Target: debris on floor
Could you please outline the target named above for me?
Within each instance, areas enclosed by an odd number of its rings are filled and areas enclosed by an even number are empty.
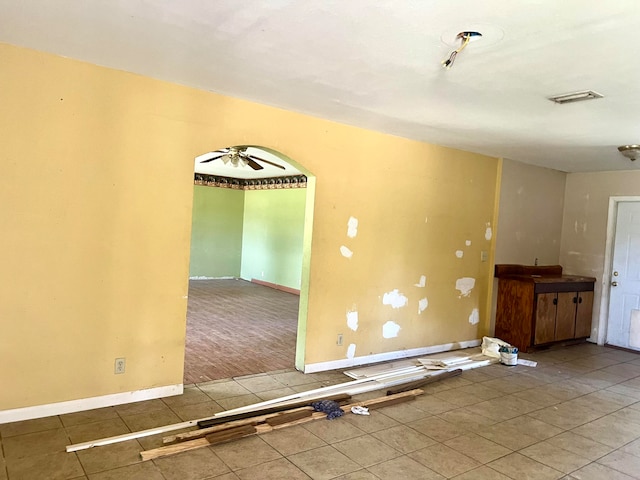
[[[165,456],[191,449],[228,441],[322,418],[336,418],[346,413],[365,414],[361,407],[371,409],[411,400],[423,392],[420,388],[430,383],[459,375],[465,370],[481,367],[497,362],[497,358],[484,355],[477,349],[468,349],[432,355],[427,358],[400,361],[343,372],[355,380],[285,396],[242,407],[224,411],[207,418],[189,421],[67,446],[66,451],[71,452],[189,428],[199,428],[188,432],[164,437],[165,447],[141,452],[143,460]],[[354,395],[386,389],[387,396],[368,401],[342,405]],[[322,411],[314,411],[314,401]]]
[[[518,358],[517,363],[518,365],[522,365],[532,367],[536,367],[538,362],[529,360],[526,359]]]
[[[252,417],[180,434],[169,436],[163,439],[164,446],[140,452],[142,460],[161,458],[191,450],[197,449],[242,438],[250,435],[261,434],[288,427],[321,419],[327,418],[325,411],[313,411],[313,407],[303,407],[293,410],[287,410],[261,417]],[[424,393],[422,389],[416,389],[409,391],[364,401],[339,407],[341,414],[351,413],[353,407],[362,407],[368,410],[385,407],[412,400]],[[285,422],[269,421],[280,416],[291,420]]]
[[[315,411],[319,412],[323,412],[327,414],[327,419],[330,420],[340,417],[344,414],[343,410],[340,408],[340,404],[332,400],[320,400],[322,401],[313,402],[311,405]]]
[[[389,365],[379,365],[362,369],[364,373],[355,380],[277,398],[246,406],[224,411],[216,414],[211,417],[173,424],[121,435],[67,446],[65,451],[72,452],[112,444],[134,439],[195,427],[203,428],[219,423],[255,415],[286,408],[292,408],[302,405],[309,405],[314,401],[330,399],[335,400],[332,395],[344,395],[351,396],[381,390],[393,389],[404,384],[409,384],[414,389],[419,382],[427,382],[447,378],[447,375],[455,375],[449,370],[429,370],[413,359],[410,363],[394,367],[387,371]],[[489,357],[484,357],[480,354],[469,355],[470,348],[459,355],[469,357],[470,361],[458,363],[456,370],[464,370],[489,365],[497,360]],[[449,352],[446,356],[451,357],[453,352]]]

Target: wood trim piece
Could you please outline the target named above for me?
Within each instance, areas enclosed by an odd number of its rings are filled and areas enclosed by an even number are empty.
[[[420,380],[397,386],[391,389],[387,390],[387,395],[392,395],[414,389],[420,388],[434,382],[453,377],[460,375],[462,373],[462,369],[455,369],[457,370],[446,371],[440,374]]]
[[[310,415],[274,426],[267,424],[232,426],[214,433],[210,433],[203,438],[198,438],[141,452],[140,455],[143,461],[164,457],[191,450],[206,447],[213,444],[225,442],[245,437],[250,435],[266,433],[278,429],[327,418],[325,412],[314,412]],[[420,388],[409,391],[347,405],[341,407],[344,413],[349,414],[353,406],[364,406],[371,409],[384,407],[412,400],[417,396],[425,393]]]
[[[300,290],[285,286],[253,278],[252,277],[251,282],[268,287],[288,293],[300,296]]]
[[[271,419],[279,416],[284,413],[291,414],[298,412],[307,412],[310,416],[313,412],[313,408],[309,406],[288,410],[281,412],[273,413],[262,415],[258,415],[251,417],[237,420],[233,420],[213,426],[167,436],[163,438],[163,444],[167,445],[203,437],[209,434],[224,430],[230,427],[246,425],[256,425],[263,422],[267,422]]]
[[[306,407],[310,408],[312,402],[320,400],[332,400],[338,402],[346,401],[351,399],[351,395],[344,393],[339,393],[331,395],[320,395],[295,402],[289,402],[285,404],[270,407],[260,408],[230,416],[218,417],[198,421],[198,428],[206,428],[221,424],[225,424],[229,422],[243,419],[252,418],[258,416],[265,416],[267,419],[270,414],[274,416],[285,411],[290,411],[295,408],[302,407]]]

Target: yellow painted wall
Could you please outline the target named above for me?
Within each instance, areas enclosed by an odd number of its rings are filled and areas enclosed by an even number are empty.
[[[492,252],[493,239],[485,239],[488,223],[493,222],[498,160],[389,136],[29,50],[0,45],[0,129],[3,133],[0,184],[0,362],[0,410],[180,383],[182,375],[191,216],[193,158],[203,152],[230,145],[259,144],[284,153],[310,170],[317,178],[309,291],[306,364],[345,358],[347,344],[356,343],[356,356],[479,338],[488,328],[487,308],[491,262],[480,263],[481,250]],[[408,306],[397,310],[381,303],[384,293],[396,289],[408,297]],[[460,298],[454,284],[463,276],[477,279],[470,296]],[[402,326],[397,338],[382,339],[382,324],[391,320]],[[346,328],[346,311],[359,311],[359,329],[354,332]],[[127,374],[113,375],[114,357],[127,357]],[[356,238],[346,236],[349,216],[360,220]],[[480,309],[480,324],[472,325],[468,319],[474,307]],[[355,252],[350,260],[340,254],[342,244]],[[430,305],[418,315],[418,300],[426,297]],[[337,332],[346,335],[343,347],[335,346]],[[427,276],[426,287],[416,287],[421,275]]]

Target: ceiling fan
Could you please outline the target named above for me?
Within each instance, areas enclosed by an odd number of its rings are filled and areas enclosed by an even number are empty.
[[[226,164],[230,164],[235,167],[244,167],[248,165],[254,170],[260,170],[265,168],[257,162],[260,161],[278,168],[285,170],[285,167],[270,161],[247,153],[246,151],[248,147],[227,147],[200,156],[199,158],[205,158],[198,163],[207,163],[220,158]]]

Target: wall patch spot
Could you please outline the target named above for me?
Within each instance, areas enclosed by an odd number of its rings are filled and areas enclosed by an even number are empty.
[[[340,247],[340,251],[343,256],[347,258],[351,258],[353,256],[353,252],[347,247],[343,245],[343,246]]]
[[[423,274],[420,278],[419,282],[417,284],[413,284],[417,287],[425,287],[426,285],[426,276],[424,275]]]
[[[464,252],[461,250],[457,250],[455,253],[456,257],[459,258],[463,258]]]
[[[383,336],[385,339],[397,337],[399,332],[402,329],[399,325],[392,321],[387,321],[383,326]]]
[[[346,355],[346,358],[351,359],[352,359],[355,357],[356,345],[352,343],[348,347]]]
[[[471,325],[475,325],[479,323],[480,319],[479,318],[479,312],[478,308],[474,308],[472,311],[472,312],[469,317],[469,322]]]
[[[472,243],[471,240],[466,240],[465,245],[467,246],[471,246]]]
[[[418,314],[422,313],[428,306],[428,299],[426,298],[424,298],[419,300],[419,305]]]
[[[347,327],[354,331],[357,331],[358,327],[358,312],[356,311],[347,311],[346,318],[347,316]]]
[[[492,229],[490,225],[491,224],[487,222],[486,225],[485,235],[485,239],[488,241],[492,239]]]
[[[400,308],[406,306],[408,303],[408,298],[400,293],[398,289],[394,289],[393,291],[385,293],[382,301],[384,305],[389,305],[393,308]]]
[[[460,297],[466,297],[470,296],[471,292],[475,285],[475,279],[470,277],[464,277],[456,280],[456,289],[460,291]]]
[[[356,237],[357,233],[358,224],[358,220],[354,217],[350,217],[347,224],[348,225],[347,236],[351,238],[352,238]]]

